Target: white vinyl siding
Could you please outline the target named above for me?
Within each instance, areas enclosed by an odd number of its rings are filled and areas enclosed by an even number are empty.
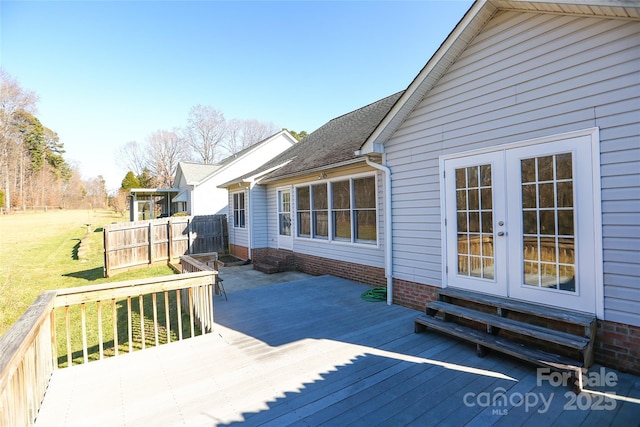
[[[251,188],[249,198],[250,207],[248,212],[251,230],[252,247],[262,248],[268,246],[268,231],[267,231],[269,216],[271,211],[263,208],[255,208],[266,206],[266,188],[262,186],[256,185]]]
[[[431,91],[385,144],[388,164],[393,171],[394,277],[437,286],[442,286],[440,194],[438,156],[594,127],[600,128],[605,312],[606,320],[640,325],[640,220],[637,214],[640,210],[640,134],[640,47],[637,42],[640,36],[640,24],[635,21],[533,13],[499,12],[485,27]]]

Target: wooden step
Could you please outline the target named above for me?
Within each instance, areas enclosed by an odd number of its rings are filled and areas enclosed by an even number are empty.
[[[420,315],[415,320],[416,332],[420,332],[428,327],[441,332],[472,342],[481,347],[486,347],[527,361],[540,366],[547,367],[557,370],[570,372],[576,375],[579,380],[581,379],[581,373],[582,363],[567,357],[517,343],[507,339],[480,331],[461,325],[452,322],[448,322],[438,318],[425,315]]]
[[[427,315],[431,310],[433,315],[437,312],[439,312],[474,321],[512,332],[544,341],[550,342],[581,351],[585,350],[589,344],[590,339],[572,334],[543,327],[503,317],[482,312],[440,301],[434,301],[427,304]]]
[[[505,309],[546,319],[579,325],[585,327],[585,336],[590,338],[595,330],[595,325],[596,317],[590,314],[568,309],[560,309],[539,304],[518,301],[511,299],[453,288],[448,287],[439,291],[439,297],[442,301],[446,298],[452,298],[474,302],[493,307]]]

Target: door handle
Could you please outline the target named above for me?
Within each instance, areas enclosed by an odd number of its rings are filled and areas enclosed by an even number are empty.
[[[499,236],[504,236],[505,234],[505,232],[501,231],[496,234]]]

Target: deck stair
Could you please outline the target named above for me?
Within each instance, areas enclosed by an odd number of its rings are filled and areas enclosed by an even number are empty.
[[[415,332],[419,333],[429,328],[475,343],[478,356],[484,356],[487,350],[495,350],[553,370],[570,373],[574,380],[571,385],[574,390],[579,392],[582,388],[582,372],[593,364],[593,352],[596,328],[596,317],[585,313],[530,303],[453,288],[447,288],[439,291],[437,300],[427,303],[425,313],[415,318]]]
[[[254,269],[265,273],[270,274],[293,270],[294,264],[294,258],[291,253],[282,251],[277,251],[271,253],[259,262],[254,262]]]

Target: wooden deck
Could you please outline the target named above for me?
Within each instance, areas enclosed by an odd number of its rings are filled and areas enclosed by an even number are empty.
[[[434,332],[413,333],[416,310],[360,300],[360,295],[368,286],[328,276],[314,278],[235,292],[226,300],[216,297],[214,314],[217,333],[202,336],[106,360],[55,371],[37,420],[36,426],[159,425],[217,426],[238,424],[251,425],[421,425],[507,425],[598,425],[638,426],[640,418],[640,378],[606,369],[617,378],[616,386],[586,387],[608,393],[574,395],[565,387],[555,387],[547,381],[537,386],[536,367],[495,353],[478,359],[474,346]]]

